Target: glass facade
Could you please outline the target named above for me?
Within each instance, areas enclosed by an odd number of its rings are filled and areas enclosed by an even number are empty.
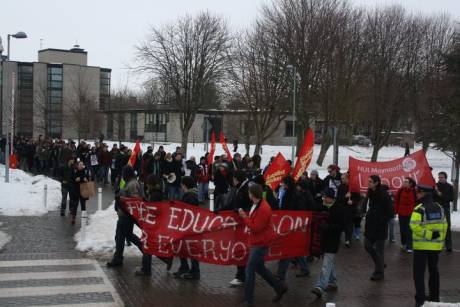
[[[99,105],[99,109],[101,110],[105,110],[109,108],[110,93],[111,79],[111,70],[109,69],[101,69],[100,72],[100,90]]]
[[[166,133],[167,114],[161,113],[145,113],[145,132],[162,133]]]
[[[16,106],[17,110],[15,111],[16,117],[16,123],[15,123],[17,134],[28,137],[32,137],[33,133],[33,65],[30,63],[18,63],[18,100]]]
[[[62,134],[62,128],[63,84],[63,70],[62,65],[48,65],[48,74],[47,103],[45,115],[46,119],[46,136],[54,138],[60,138]]]
[[[130,116],[130,138],[131,140],[135,140],[138,137],[137,132],[137,113],[131,113]]]

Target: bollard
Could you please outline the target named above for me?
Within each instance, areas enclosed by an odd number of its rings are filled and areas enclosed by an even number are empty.
[[[47,206],[47,184],[44,185],[43,201],[44,208],[48,207]]]
[[[214,195],[212,192],[209,196],[210,202],[209,210],[213,212],[214,210]]]
[[[86,211],[81,211],[81,240],[82,242],[86,240],[86,233],[87,219],[87,215]]]
[[[100,186],[98,189],[98,211],[101,211],[102,209],[102,189]]]
[[[334,303],[326,303],[326,307],[336,307],[336,304]]]

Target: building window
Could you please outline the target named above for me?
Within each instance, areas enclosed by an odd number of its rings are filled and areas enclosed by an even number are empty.
[[[161,113],[145,113],[145,132],[162,133],[166,133],[167,114]]]
[[[62,111],[63,89],[63,70],[62,65],[48,65],[48,77],[47,100],[47,104],[45,108],[46,132],[46,136],[54,138],[60,138],[62,135]]]
[[[100,74],[100,91],[99,104],[99,108],[100,110],[104,110],[109,107],[108,106],[109,101],[110,97],[111,75],[111,70],[109,69],[101,69]]]
[[[285,137],[293,137],[293,130],[292,132],[293,126],[293,121],[291,120],[286,120],[285,123]],[[296,124],[296,131],[295,133],[297,134],[300,128],[298,124]]]
[[[118,140],[125,140],[125,113],[118,113]]]
[[[131,140],[135,140],[138,137],[137,132],[137,113],[131,113],[130,116],[130,138]]]
[[[254,130],[255,132],[254,122],[250,120],[241,120],[240,123],[240,130],[242,135],[245,136],[253,136],[255,135]]]
[[[33,134],[33,68],[32,64],[26,63],[20,63],[18,66],[18,94],[17,113],[16,123],[18,130],[18,134],[25,136],[31,137]]]

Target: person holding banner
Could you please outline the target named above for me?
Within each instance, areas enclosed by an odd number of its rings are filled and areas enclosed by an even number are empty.
[[[367,198],[368,198],[365,228],[364,237],[365,235],[365,249],[371,257],[374,263],[375,268],[370,278],[373,281],[384,280],[384,269],[385,265],[384,258],[384,247],[388,234],[388,222],[393,216],[393,205],[387,192],[382,186],[381,179],[378,175],[371,175],[368,179],[368,189],[369,187]]]
[[[192,177],[188,176],[181,177],[181,187],[183,194],[181,201],[190,205],[199,206],[200,203],[198,199],[198,192],[195,181]],[[180,266],[177,272],[173,273],[175,277],[188,280],[196,280],[200,279],[200,268],[199,263],[196,259],[191,259],[191,267],[189,266],[187,258],[180,258]]]
[[[249,246],[250,244],[249,257],[246,267],[245,296],[245,303],[247,307],[254,307],[254,300],[255,274],[256,272],[277,292],[272,302],[279,302],[288,289],[277,279],[273,275],[265,266],[265,262],[264,258],[268,253],[269,246],[275,238],[275,234],[272,219],[272,210],[265,200],[263,200],[263,190],[261,186],[257,184],[252,184],[249,188],[249,197],[253,204],[248,216],[244,210],[240,208],[238,212],[244,223],[249,229]]]

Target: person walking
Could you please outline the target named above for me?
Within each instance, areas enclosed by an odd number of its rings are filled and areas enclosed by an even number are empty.
[[[326,291],[333,291],[337,289],[337,280],[335,266],[335,260],[340,244],[340,237],[345,225],[345,209],[344,205],[335,202],[335,191],[331,188],[326,188],[324,192],[323,201],[323,207],[322,211],[328,213],[327,221],[320,225],[321,246],[323,257],[323,261],[319,279],[315,286],[311,291],[317,298],[321,298]]]
[[[195,206],[199,206],[200,203],[198,199],[198,192],[195,180],[190,176],[183,176],[180,182],[183,195],[181,201],[188,204]],[[173,273],[175,277],[187,280],[196,280],[200,279],[200,268],[199,263],[196,259],[191,259],[191,265],[190,267],[187,258],[180,258],[180,266],[177,272]]]
[[[61,183],[61,191],[62,197],[61,201],[60,216],[65,216],[65,214],[67,206],[67,199],[68,195],[70,197],[71,186],[72,182],[72,178],[75,168],[74,164],[74,160],[70,157],[66,164],[62,167],[61,168],[59,176]],[[69,211],[70,209],[70,203],[69,205]]]
[[[375,269],[370,278],[373,281],[383,280],[385,264],[384,259],[384,247],[388,234],[388,223],[393,215],[393,206],[386,190],[382,187],[380,177],[377,175],[371,175],[368,179],[368,198],[364,236],[365,236],[365,249],[369,254],[373,260]]]
[[[415,297],[416,307],[423,306],[425,301],[439,302],[440,280],[438,266],[438,261],[439,253],[443,248],[448,226],[446,215],[443,208],[439,203],[435,203],[433,199],[434,187],[423,185],[418,185],[416,189],[417,197],[419,205],[416,206],[411,216],[410,225],[413,235],[413,246],[414,250],[413,263],[413,276],[416,292]],[[425,288],[425,272],[427,264],[429,273],[429,295],[426,299]]]
[[[445,240],[445,247],[447,252],[452,252],[452,246],[451,223],[451,203],[454,199],[454,193],[453,186],[447,182],[447,172],[440,172],[438,175],[438,182],[435,187],[434,200],[442,206],[448,223],[447,232]]]
[[[410,219],[417,200],[415,191],[416,183],[412,178],[408,177],[404,179],[403,185],[398,191],[394,200],[394,204],[395,212],[398,216],[399,223],[400,229],[401,245],[401,249],[409,253],[412,253],[412,235],[410,227]]]
[[[123,256],[125,244],[125,241],[129,241],[138,247],[142,253],[141,240],[133,233],[134,223],[132,217],[124,213],[120,205],[120,197],[142,197],[142,189],[135,176],[134,169],[129,165],[125,165],[122,170],[122,180],[120,180],[119,191],[116,195],[115,208],[118,218],[116,229],[115,240],[116,241],[115,252],[111,261],[107,263],[107,267],[112,267],[121,266],[123,263]]]
[[[254,306],[254,300],[255,274],[256,272],[277,292],[272,302],[279,302],[288,289],[278,280],[272,274],[265,266],[265,262],[264,257],[267,255],[269,247],[275,238],[275,234],[272,219],[272,210],[265,200],[263,200],[263,188],[258,184],[253,184],[249,186],[249,197],[253,204],[248,216],[244,210],[240,208],[238,212],[244,223],[249,229],[249,257],[246,265],[245,298],[245,303],[246,307],[250,307]]]
[[[354,221],[359,203],[361,199],[361,197],[359,193],[349,191],[349,173],[343,173],[341,178],[342,184],[338,188],[336,202],[342,206],[343,205],[345,217],[344,215],[345,222],[344,226],[345,240],[345,245],[347,248],[351,247],[352,238],[354,230]]]
[[[79,161],[76,168],[73,172],[71,179],[70,194],[70,201],[69,206],[71,217],[71,224],[74,225],[76,220],[76,216],[78,208],[78,205],[80,202],[82,214],[82,217],[86,217],[86,203],[87,199],[81,196],[80,187],[81,184],[89,181],[90,176],[85,168],[83,161]]]

